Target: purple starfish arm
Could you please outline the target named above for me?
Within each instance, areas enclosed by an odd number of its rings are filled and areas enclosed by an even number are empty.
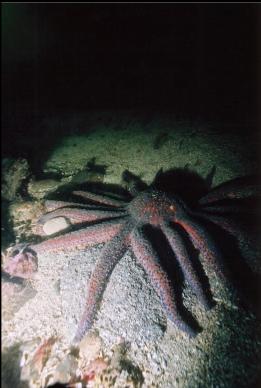
[[[189,237],[195,248],[199,251],[203,258],[212,268],[214,272],[218,274],[223,283],[227,286],[229,285],[230,273],[225,265],[224,260],[215,243],[207,231],[205,227],[195,220],[189,215],[182,211],[182,215],[176,214],[175,220],[187,233]]]
[[[47,212],[50,212],[60,208],[82,208],[90,210],[96,210],[94,209],[101,210],[116,210],[114,206],[107,206],[109,205],[101,206],[93,204],[86,204],[78,202],[70,202],[54,200],[47,200],[44,202],[44,206]]]
[[[29,249],[31,253],[35,252],[36,255],[51,252],[51,253],[70,250],[92,246],[96,244],[107,242],[117,234],[125,222],[124,219],[116,219],[114,220],[107,221],[99,224],[90,226],[82,229],[51,238],[40,243],[27,245],[25,249],[21,252],[18,245],[13,248],[11,252],[15,252],[17,250],[19,255],[23,254],[26,255]],[[17,255],[13,255],[14,258]]]
[[[152,245],[146,238],[141,228],[136,228],[131,234],[131,246],[135,256],[139,262],[143,267],[148,275],[155,289],[159,296],[164,309],[169,319],[191,337],[195,337],[197,333],[194,329],[185,322],[178,310],[177,303],[173,287],[167,274],[160,265],[157,255]]]
[[[183,239],[179,232],[166,223],[161,224],[161,228],[174,252],[184,274],[187,280],[195,292],[203,306],[208,310],[213,306],[207,294],[202,285],[198,275],[196,271],[191,262],[191,260],[186,247],[184,243]]]
[[[91,328],[101,301],[102,297],[110,276],[115,266],[120,260],[128,248],[129,243],[128,238],[131,228],[130,224],[125,224],[114,238],[104,247],[100,256],[96,264],[88,285],[86,305],[85,309],[78,326],[73,342],[79,342],[90,328]]]
[[[95,209],[81,209],[74,207],[73,208],[67,207],[63,208],[59,208],[43,215],[38,222],[42,224],[49,220],[60,216],[68,218],[72,224],[82,223],[92,221],[97,221],[108,218],[113,218],[128,214],[124,211],[120,211],[119,209],[109,210],[104,210],[93,208]]]
[[[214,188],[206,195],[200,199],[199,203],[202,205],[209,204],[220,200],[227,199],[241,199],[246,198],[252,196],[261,196],[261,185],[254,182],[252,177],[239,177],[241,178],[236,178],[230,181],[223,183],[218,186]]]
[[[102,195],[90,192],[82,191],[73,191],[73,194],[80,197],[85,199],[90,200],[97,203],[114,207],[122,207],[126,206],[126,202],[123,200],[106,197]]]

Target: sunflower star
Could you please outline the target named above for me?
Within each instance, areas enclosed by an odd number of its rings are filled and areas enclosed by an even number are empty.
[[[232,204],[224,205],[222,201],[229,198],[240,199],[260,194],[260,188],[246,179],[240,178],[230,181],[211,190],[199,200],[193,209],[189,207],[181,197],[158,189],[155,184],[156,177],[153,184],[149,186],[125,172],[123,178],[131,184],[130,191],[131,199],[113,197],[108,195],[93,193],[85,191],[75,191],[73,194],[86,200],[91,201],[91,205],[72,202],[54,201],[46,201],[47,214],[43,215],[39,222],[44,223],[49,220],[62,216],[68,218],[73,225],[81,225],[80,229],[48,239],[36,244],[31,244],[21,248],[16,246],[12,253],[12,257],[22,257],[25,261],[32,260],[32,255],[50,251],[65,250],[77,247],[84,247],[107,242],[96,264],[88,284],[87,298],[86,305],[73,341],[79,341],[92,327],[97,311],[110,276],[116,265],[128,249],[132,250],[137,260],[145,270],[160,299],[167,316],[176,326],[191,337],[195,336],[198,331],[192,324],[188,323],[181,312],[170,276],[160,261],[159,253],[154,243],[153,235],[163,235],[165,242],[174,254],[184,276],[205,309],[211,309],[213,302],[191,257],[188,247],[188,242],[201,256],[226,285],[230,285],[230,273],[216,244],[203,222],[207,220],[218,225],[230,233],[239,236],[240,232],[237,224],[224,217],[224,213],[239,210]]]

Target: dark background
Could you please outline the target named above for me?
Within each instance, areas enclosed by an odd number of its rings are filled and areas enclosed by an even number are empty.
[[[89,4],[7,4],[2,4],[2,107],[3,151],[8,154],[20,138],[39,131],[37,124],[43,115],[81,111],[86,112],[92,109],[137,109],[143,111],[169,112],[187,118],[199,118],[245,124],[251,122],[252,128],[257,131],[258,120],[259,86],[258,77],[259,61],[260,5],[256,4]]]

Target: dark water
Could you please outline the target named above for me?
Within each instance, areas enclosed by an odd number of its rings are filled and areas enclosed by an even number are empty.
[[[46,143],[47,138],[60,136],[67,129],[57,126],[54,134],[41,124],[42,117],[95,110],[138,110],[149,115],[156,113],[162,114],[166,111],[178,117],[226,122],[240,123],[244,129],[247,124],[249,132],[257,132],[259,94],[258,79],[258,34],[260,10],[256,4],[225,5],[195,4],[123,4],[119,5],[71,4],[4,4],[2,34],[3,49],[2,66],[2,131],[3,143],[2,150],[4,154],[30,153],[30,141],[35,145],[37,140]]]

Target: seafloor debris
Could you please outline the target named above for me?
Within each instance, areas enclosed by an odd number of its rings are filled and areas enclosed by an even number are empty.
[[[39,373],[41,372],[44,366],[47,361],[51,351],[52,347],[57,339],[55,337],[51,337],[47,339],[37,348],[37,349],[34,355],[31,363],[32,367],[32,369]]]
[[[44,340],[36,349],[33,353],[33,355],[30,354],[27,349],[24,350],[21,361],[21,380],[30,382],[29,386],[36,386],[40,387],[41,385],[40,380],[41,382],[41,375],[44,368],[50,356],[53,346],[56,341],[56,339],[54,336]]]
[[[113,350],[113,355],[108,362],[107,368],[103,368],[99,371],[100,364],[97,365],[97,370],[96,374],[94,378],[94,382],[93,387],[97,388],[99,387],[110,388],[114,387],[121,388],[119,387],[134,388],[141,388],[144,380],[142,373],[139,367],[134,364],[126,355],[127,349],[127,345],[123,342],[116,345]]]
[[[109,366],[109,361],[107,360],[103,357],[97,357],[97,358],[90,362],[82,371],[82,375],[81,382],[87,384],[91,382],[91,381],[95,381]]]
[[[53,379],[57,384],[58,382],[61,384],[66,384],[71,381],[75,381],[77,378],[78,361],[76,357],[75,356],[71,354],[67,354],[64,358],[58,365],[53,375]]]
[[[18,254],[15,250],[12,255],[8,255],[4,259],[3,270],[10,275],[26,279],[32,278],[35,273],[37,272],[38,268],[38,261],[36,256],[28,250],[24,251],[22,248]],[[26,246],[23,247],[26,248]]]
[[[87,339],[76,347],[66,347],[54,336],[44,340],[35,350],[35,346],[20,346],[20,350],[23,352],[21,360],[21,380],[28,382],[29,387],[36,388],[62,386],[69,388],[97,388],[101,387],[106,388],[112,387],[141,388],[144,379],[141,370],[129,360],[126,354],[128,349],[125,343],[116,344],[109,352],[110,356],[104,353],[102,341],[99,335],[93,334]]]

